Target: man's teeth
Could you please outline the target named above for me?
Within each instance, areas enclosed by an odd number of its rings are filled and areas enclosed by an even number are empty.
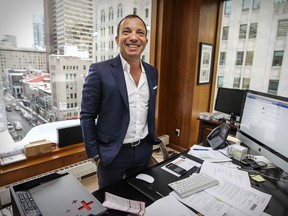
[[[130,47],[135,48],[139,47],[136,45],[127,45]]]

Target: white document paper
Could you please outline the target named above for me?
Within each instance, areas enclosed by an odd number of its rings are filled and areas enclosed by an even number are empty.
[[[201,159],[205,161],[214,162],[223,162],[232,161],[232,159],[224,155],[224,154],[217,150],[214,150],[210,147],[205,147],[197,145],[193,145],[188,153],[190,155],[192,155]]]
[[[200,213],[206,216],[222,216],[232,207],[228,205],[229,204],[223,202],[212,196],[203,191],[196,193],[185,198],[182,198],[179,196],[173,191],[170,194],[182,202],[190,207],[191,207]]]
[[[221,200],[232,206],[237,208],[247,214],[253,216],[257,216],[261,215],[269,202],[271,198],[271,195],[262,192],[250,187],[243,188],[237,185],[225,180],[222,180],[219,185],[216,186],[211,188],[206,189],[205,192],[206,192],[215,197],[216,197]]]
[[[145,202],[137,201],[124,198],[117,196],[107,192],[105,192],[105,201],[103,202],[103,206],[104,206],[111,209],[115,209],[121,211],[132,213],[138,215],[143,216],[145,212]]]
[[[201,166],[201,164],[190,159],[182,156],[181,156],[177,158],[176,159],[169,163],[168,164],[172,163],[188,171],[189,170],[193,168],[194,166],[199,167]],[[167,164],[165,164],[165,165],[161,167],[161,168],[170,173],[178,177],[180,177],[180,175],[178,173],[174,172],[166,167]]]
[[[162,198],[156,201],[152,204],[146,208],[145,216],[176,216],[174,215],[181,216],[197,216],[197,215],[181,203],[175,198],[173,196],[169,195],[167,196]]]
[[[201,171],[199,172],[203,172],[215,178],[220,181],[222,180],[226,180],[236,184],[245,188],[246,187],[250,187],[250,181],[248,173],[245,171],[240,170],[233,168],[231,168],[221,165],[221,163],[212,163],[205,161],[204,161],[201,167]]]

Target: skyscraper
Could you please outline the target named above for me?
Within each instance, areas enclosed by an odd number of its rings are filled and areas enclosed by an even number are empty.
[[[33,15],[33,29],[34,43],[34,47],[40,49],[44,49],[45,47],[45,43],[44,26],[44,20],[43,16],[39,16]]]
[[[64,54],[64,46],[75,45],[77,46],[79,51],[88,51],[90,60],[92,57],[92,44],[93,22],[93,0],[44,0],[44,11],[46,34],[46,45],[47,55],[56,54]]]

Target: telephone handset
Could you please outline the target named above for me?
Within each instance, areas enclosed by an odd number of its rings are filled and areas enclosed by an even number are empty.
[[[220,125],[213,129],[207,137],[207,141],[212,148],[214,150],[221,149],[225,147],[227,143],[227,141],[226,140],[230,130],[230,126],[226,123],[224,123]]]

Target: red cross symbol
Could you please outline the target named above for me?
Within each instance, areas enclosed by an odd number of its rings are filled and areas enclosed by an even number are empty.
[[[78,210],[83,210],[81,209],[86,208],[86,210],[90,211],[91,209],[92,208],[88,205],[90,205],[94,202],[92,201],[91,201],[87,203],[83,200],[82,202],[81,200],[81,202],[83,206],[79,207]]]

